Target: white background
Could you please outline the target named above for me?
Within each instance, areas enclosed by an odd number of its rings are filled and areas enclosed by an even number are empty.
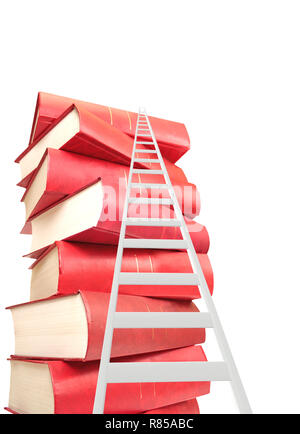
[[[207,1],[196,0],[106,1],[11,1],[2,3],[0,14],[1,48],[1,259],[1,284],[0,408],[8,403],[9,368],[5,358],[13,351],[13,331],[9,312],[3,310],[5,306],[27,300],[29,295],[29,261],[20,257],[29,250],[29,236],[19,235],[24,217],[23,205],[18,202],[23,191],[15,186],[19,178],[19,170],[13,159],[27,146],[36,97],[39,90],[132,110],[143,104],[150,114],[184,122],[189,130],[192,147],[179,164],[201,191],[202,207],[199,221],[207,226],[211,237],[210,256],[215,275],[215,300],[254,412],[259,413],[300,413],[299,386],[299,307],[300,301],[299,240],[299,161],[300,69],[299,52],[300,30],[300,2],[291,0]],[[228,411],[231,403],[222,387],[213,387],[211,396],[200,399],[201,412]]]

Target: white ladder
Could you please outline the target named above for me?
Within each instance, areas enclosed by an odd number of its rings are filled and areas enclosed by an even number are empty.
[[[162,382],[217,381],[230,381],[240,413],[245,414],[252,414],[251,409],[228,343],[226,338],[186,225],[167,171],[147,115],[145,110],[140,109],[137,122],[124,209],[107,318],[106,327],[103,343],[99,374],[94,404],[93,414],[103,414],[107,387],[107,383]],[[213,328],[224,362],[194,362],[114,363],[110,362],[113,334],[114,328],[180,328]],[[118,295],[119,285],[198,285],[208,311],[204,313],[197,313],[126,312],[116,312]],[[139,273],[121,272],[122,259],[124,248],[173,249],[183,249],[187,251],[194,273]],[[180,228],[183,240],[157,239],[132,239],[126,238],[126,226],[176,226]],[[140,204],[144,203],[165,204],[173,204],[175,219],[128,218],[128,207],[130,203]],[[170,196],[170,200],[153,198],[136,198],[132,199],[130,195],[131,188],[166,188]],[[154,184],[132,183],[133,174],[163,174],[166,184]],[[134,168],[134,163],[151,163],[160,163],[161,170],[139,169]],[[136,158],[136,153],[153,153],[153,158]],[[151,138],[151,141],[145,141],[144,137]],[[138,148],[140,144],[144,145],[142,150]],[[144,148],[151,146],[149,150]]]

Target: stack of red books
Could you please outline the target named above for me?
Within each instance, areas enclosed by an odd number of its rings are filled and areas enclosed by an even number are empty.
[[[33,257],[30,302],[10,307],[15,329],[15,355],[11,357],[11,386],[8,410],[14,413],[48,413],[61,414],[92,413],[107,312],[113,276],[137,117],[135,113],[48,94],[39,93],[29,146],[16,160],[20,165],[22,178],[19,185],[26,188],[22,199],[26,208],[26,221],[21,233],[32,234],[31,252],[26,256]],[[188,181],[184,173],[175,163],[189,148],[189,139],[184,124],[151,117],[150,121],[210,290],[213,291],[213,275],[208,256],[209,240],[206,228],[193,220],[200,212],[199,195],[195,186]],[[107,389],[105,413],[134,414],[142,413],[195,414],[199,413],[196,397],[209,393],[209,382],[176,382],[172,383],[110,384]],[[205,329],[117,329],[114,334],[112,350],[112,361],[206,361],[201,345],[205,340]],[[150,285],[136,286],[122,285],[119,290],[117,311],[174,312],[193,312],[198,310],[192,300],[201,297],[197,286]],[[187,253],[180,251],[152,250],[143,249],[135,250],[125,249],[121,271],[136,272],[192,272]],[[181,235],[178,227],[139,227],[129,226],[126,237],[136,238],[179,239]],[[165,205],[157,205],[155,210],[143,205],[129,204],[129,217],[154,217],[172,217],[174,209]],[[161,175],[134,174],[133,183],[164,183]],[[137,197],[165,197],[166,190],[140,188],[133,192]],[[141,168],[158,168],[156,163],[140,163]]]

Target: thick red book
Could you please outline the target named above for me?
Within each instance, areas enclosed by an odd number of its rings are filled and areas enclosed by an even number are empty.
[[[112,196],[111,202],[121,203],[124,199],[126,191],[129,173],[129,167],[122,165],[98,159],[86,157],[81,155],[54,149],[48,148],[44,155],[23,196],[22,200],[25,204],[26,208],[26,218],[28,219],[47,208],[51,205],[82,188],[96,179],[101,178],[102,185],[104,192],[107,196]],[[188,182],[182,170],[173,164],[168,162],[168,169],[171,181],[179,203],[185,215],[193,219],[200,211],[200,201],[199,194],[195,185]],[[169,194],[166,189],[146,188],[140,188],[138,189],[132,189],[132,195],[144,197],[153,197],[168,198]],[[134,174],[133,182],[148,184],[153,183],[159,184],[164,182],[163,175]]]
[[[144,414],[200,414],[200,412],[198,404],[196,399],[192,399],[190,400],[189,400],[163,407],[144,412]]]
[[[84,108],[110,125],[125,133],[131,137],[134,137],[136,126],[137,114],[129,111],[117,109],[101,105],[81,101],[51,94],[40,92],[38,96],[31,134],[30,143],[35,139],[54,121],[72,104],[76,104],[79,108]],[[188,134],[184,124],[149,116],[149,119],[155,135],[160,147],[162,154],[172,162],[176,162],[190,147],[190,143]]]
[[[50,246],[44,254],[30,267],[32,271],[31,284],[31,301],[56,295],[70,294],[79,289],[87,291],[111,292],[117,250],[116,246],[99,245],[82,243],[74,243],[59,241]],[[125,249],[123,254],[122,271],[127,272],[168,273],[174,273],[178,272],[193,273],[187,253],[175,251],[133,249]],[[118,288],[120,294],[136,295],[162,298],[188,300],[199,298],[200,294],[197,286],[170,285],[142,285],[136,286],[122,285]],[[213,293],[213,273],[209,259],[206,254],[198,254],[198,258],[205,276],[209,289]]]
[[[106,322],[106,318],[110,294],[95,292],[81,291],[76,294],[49,298],[10,307],[15,327],[15,355],[21,357],[88,361],[100,359]],[[111,355],[115,357],[159,351],[202,343],[205,341],[205,329],[152,329],[115,329]],[[198,308],[190,301],[180,301],[133,296],[120,294],[118,298],[117,312],[198,312]]]
[[[91,113],[83,109],[72,105],[59,117],[35,140],[30,145],[15,161],[20,164],[22,182],[21,180],[20,186],[27,186],[45,151],[48,148],[60,149],[92,157],[110,161],[126,165],[130,165],[133,145],[133,139]],[[139,167],[150,168],[146,163],[138,163]],[[140,149],[146,149],[142,143]]]
[[[9,405],[10,410],[16,413],[23,413],[86,414],[92,413],[99,366],[98,362],[79,363],[81,362],[44,361],[12,359],[11,387]],[[208,394],[210,390],[210,382],[171,382],[169,383],[148,383],[108,384],[107,389],[105,413],[110,414],[137,414],[174,404]],[[180,349],[160,352],[149,355],[134,356],[113,360],[117,362],[158,362],[207,361],[202,346],[194,346]],[[42,389],[43,399],[37,392]]]
[[[111,196],[104,198],[101,180],[100,180],[69,196],[35,217],[31,219],[32,231],[32,243],[31,252],[28,256],[38,258],[50,245],[59,240],[65,240],[101,244],[118,244],[122,218],[122,212],[116,212],[115,201],[111,201]],[[182,239],[180,228],[175,226],[170,227],[152,226],[145,227],[137,226],[128,226],[126,233],[126,238],[137,238],[170,239],[177,240]],[[174,212],[168,206],[152,205],[138,205],[131,203],[128,210],[128,217],[139,218],[164,218],[169,219],[174,217]],[[209,238],[206,228],[193,220],[185,218],[186,224],[189,231],[195,248],[198,253],[207,253],[209,246]],[[113,207],[108,206],[112,203]]]

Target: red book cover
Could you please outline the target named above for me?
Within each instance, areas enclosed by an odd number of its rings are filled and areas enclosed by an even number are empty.
[[[198,404],[196,399],[190,399],[192,400],[185,401],[167,406],[159,408],[144,412],[144,414],[200,414],[200,412]]]
[[[108,194],[113,193],[125,195],[129,172],[129,167],[103,160],[86,157],[81,155],[54,149],[48,148],[43,157],[24,194],[22,199],[28,208],[27,215],[28,219],[58,201],[75,192],[98,178],[101,178],[103,188]],[[173,164],[168,162],[167,167],[170,178],[179,203],[185,215],[192,218],[199,214],[200,210],[200,197],[195,185],[188,182],[182,170]],[[139,189],[132,189],[132,194],[136,196],[147,197],[156,197],[165,198],[169,197],[167,189]],[[140,174],[134,176],[133,180],[142,183],[164,183],[163,175],[154,175]],[[32,203],[35,190],[40,190],[41,183],[44,187],[36,204]],[[113,199],[121,200],[118,197]]]
[[[89,291],[110,292],[113,278],[117,247],[82,243],[73,243],[60,241],[54,243],[39,259],[32,264],[31,300],[44,297],[74,293],[78,288]],[[175,251],[132,249],[126,249],[123,254],[122,271],[126,272],[167,273],[174,273],[178,272],[189,273],[193,272],[187,253]],[[201,297],[197,286],[161,285],[144,285],[136,286],[122,285],[118,288],[120,294],[145,296],[161,298],[189,300]],[[206,254],[198,254],[198,258],[211,293],[213,292],[213,273],[209,259]],[[52,274],[58,275],[54,287],[53,280],[45,282],[46,290],[40,297],[42,286],[41,277],[49,265],[50,256],[52,263],[55,256],[55,270],[51,269]]]
[[[131,137],[134,137],[136,126],[137,114],[129,111],[117,109],[105,106],[51,94],[40,92],[38,96],[31,134],[30,143],[35,139],[72,104],[76,104],[79,108],[83,108],[107,123],[123,132]],[[188,134],[184,124],[149,116],[149,119],[163,156],[175,163],[190,148],[190,143]]]
[[[101,181],[97,181],[92,184],[60,201],[45,211],[31,219],[32,231],[32,245],[30,257],[37,258],[54,242],[58,240],[65,240],[90,243],[118,245],[122,216],[118,201],[111,200],[111,196],[104,197]],[[182,239],[180,228],[172,226],[163,227],[159,226],[150,226],[146,227],[136,226],[127,226],[126,238]],[[174,217],[174,211],[167,206],[130,204],[128,210],[128,217],[141,218],[164,218],[169,219]],[[198,253],[207,253],[209,246],[209,238],[206,228],[193,220],[185,218],[186,224],[195,248]],[[109,204],[113,204],[112,209]]]
[[[137,414],[174,404],[210,393],[210,382],[171,382],[169,383],[148,383],[108,384],[105,409],[105,414]],[[38,363],[47,364],[49,368],[53,387],[54,400],[53,413],[58,414],[88,414],[92,413],[99,366],[99,362],[90,362],[86,363],[74,362],[25,360],[26,363]],[[116,362],[158,362],[207,361],[202,346],[193,346],[174,350],[160,352],[144,355],[115,359]],[[15,408],[10,409],[16,412]]]
[[[115,329],[111,353],[111,357],[119,357],[136,354],[147,353],[188,346],[205,342],[205,329],[192,329],[180,328],[178,329]],[[82,291],[73,295],[54,297],[9,307],[12,311],[21,307],[30,307],[35,304],[37,310],[30,310],[31,316],[22,321],[30,321],[44,306],[39,305],[43,303],[54,302],[63,298],[81,296],[84,307],[85,315],[84,322],[80,321],[80,328],[77,327],[70,339],[74,339],[81,335],[83,324],[87,329],[87,344],[84,348],[85,356],[81,358],[70,357],[66,350],[64,360],[78,360],[87,361],[100,359],[103,339],[105,330],[107,312],[110,294],[95,292]],[[180,301],[125,295],[120,294],[118,298],[117,311],[122,312],[198,312],[198,308],[190,301]],[[61,358],[56,348],[61,348],[58,335],[57,345],[53,348],[47,357],[53,359]],[[27,341],[26,348],[31,346],[32,336],[22,334],[22,349]],[[35,329],[35,336],[43,336],[43,345],[47,345],[47,337],[44,330]],[[31,358],[41,358],[36,354],[32,354],[27,350],[21,354],[16,352],[16,356]],[[49,321],[54,325],[55,318],[52,316]],[[16,344],[18,344],[18,337],[16,333]],[[28,322],[23,323],[23,329]]]

